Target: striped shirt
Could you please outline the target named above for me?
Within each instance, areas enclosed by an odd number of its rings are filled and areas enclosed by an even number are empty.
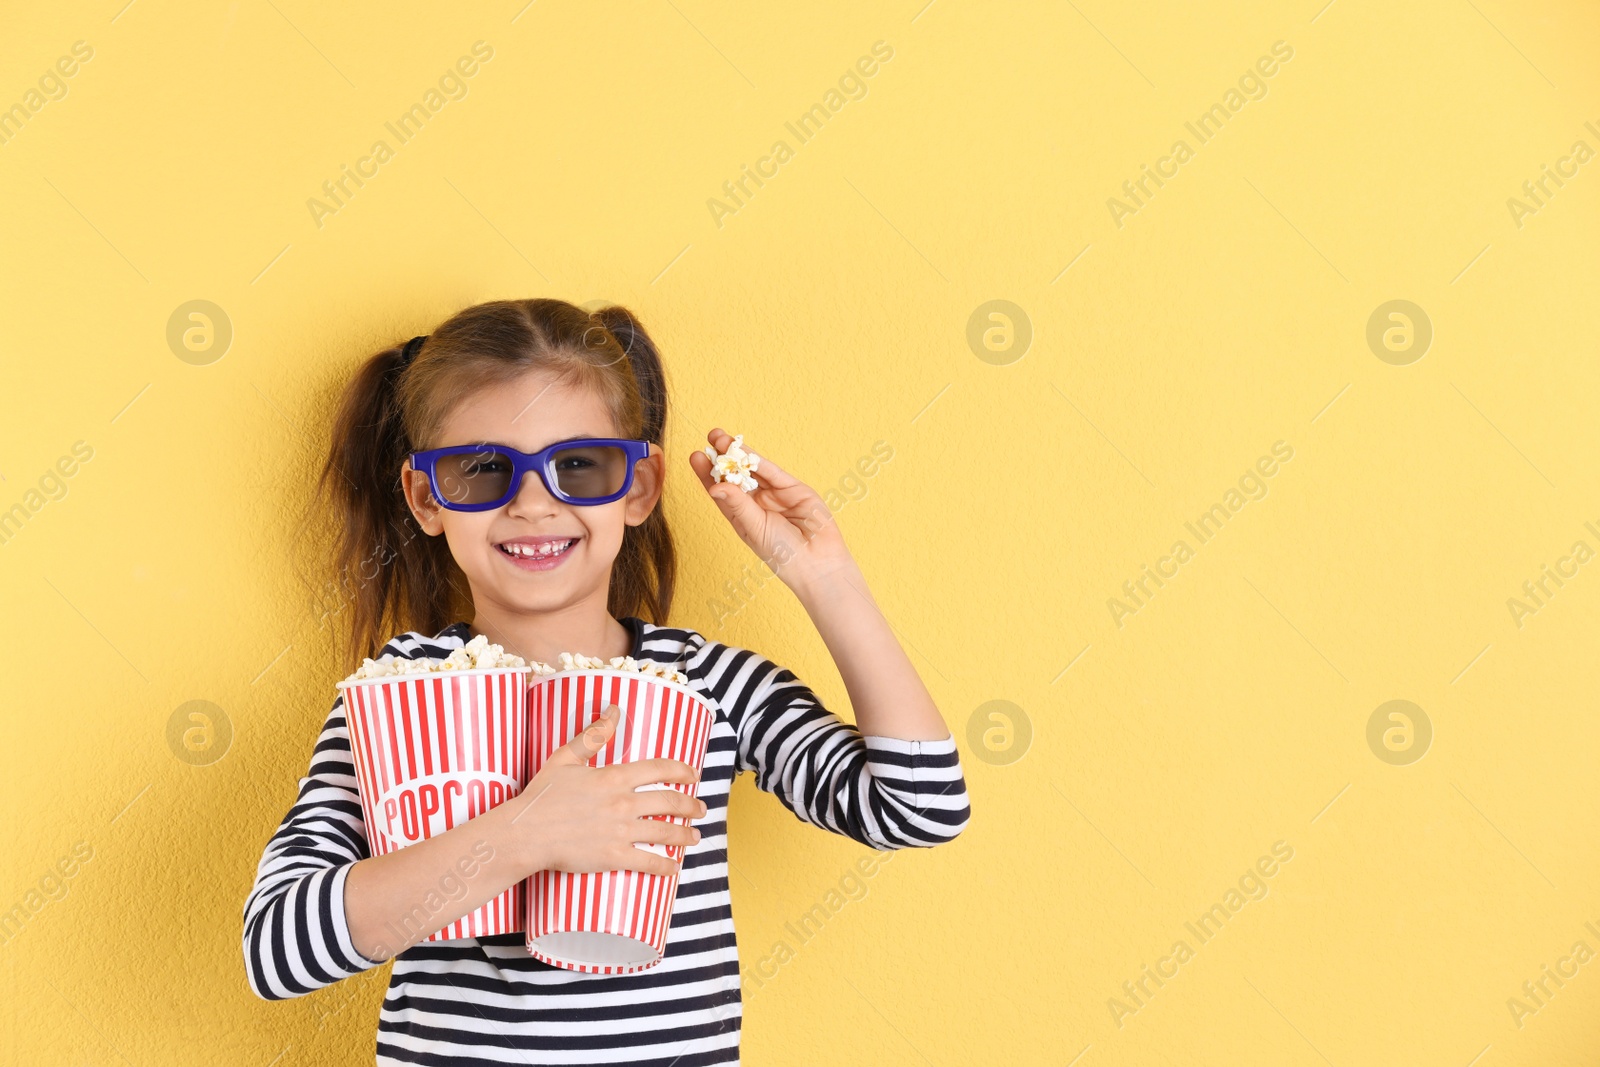
[[[740,973],[728,881],[726,805],[733,779],[744,770],[801,820],[880,850],[932,846],[951,840],[967,825],[971,812],[953,735],[937,742],[865,736],[830,712],[794,674],[752,651],[708,640],[695,631],[654,625],[632,616],[620,620],[632,634],[632,656],[676,667],[716,713],[698,793],[709,810],[695,824],[703,837],[685,851],[664,959],[652,969],[621,976],[594,975],[549,966],[526,953],[522,934],[419,943],[396,956],[377,1025],[376,1062],[460,1067],[483,1064],[600,1064],[681,1067],[738,1062],[741,1021]],[[354,949],[344,907],[344,883],[352,864],[369,856],[342,699],[334,701],[293,804],[266,846],[243,915],[243,954],[252,991],[269,1001],[300,996],[379,965]],[[409,658],[446,656],[472,637],[469,624],[458,621],[431,638],[413,630],[391,640],[381,651]]]

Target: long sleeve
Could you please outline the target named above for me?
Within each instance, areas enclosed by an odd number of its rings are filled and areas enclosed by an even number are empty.
[[[706,685],[735,726],[738,741],[736,771],[754,771],[758,788],[773,794],[800,819],[879,850],[934,846],[956,838],[970,820],[970,806],[953,735],[937,742],[866,736],[823,706],[814,693],[791,672],[750,650],[709,642],[699,651]]]
[[[277,1000],[300,996],[380,964],[357,953],[349,935],[344,904],[344,883],[352,865],[370,854],[359,802],[342,697],[330,710],[314,750],[307,776],[300,779],[298,796],[265,848],[244,912],[243,952],[251,990],[264,999]]]

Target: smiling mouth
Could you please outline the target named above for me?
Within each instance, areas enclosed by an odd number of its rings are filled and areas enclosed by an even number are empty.
[[[571,537],[534,541],[524,541],[500,543],[496,546],[499,551],[515,559],[545,560],[558,558],[576,544],[578,538]]]

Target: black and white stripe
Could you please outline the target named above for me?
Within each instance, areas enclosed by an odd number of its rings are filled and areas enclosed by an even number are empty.
[[[481,1064],[600,1064],[675,1067],[738,1062],[741,1018],[740,975],[728,884],[726,804],[733,779],[746,770],[800,819],[880,850],[934,846],[957,837],[971,817],[954,737],[935,742],[867,737],[829,711],[795,675],[754,652],[708,640],[694,631],[654,625],[629,617],[634,657],[676,666],[717,710],[698,794],[709,810],[695,825],[703,837],[686,852],[663,961],[648,971],[622,976],[589,975],[544,965],[525,953],[522,934],[419,944],[396,957],[377,1027],[377,1063],[463,1067]],[[369,856],[341,699],[329,713],[293,805],[267,845],[244,911],[243,951],[251,990],[269,1001],[299,996],[379,964],[360,955],[350,941],[343,905],[344,880],[352,863]],[[471,637],[469,625],[458,622],[432,638],[413,631],[395,638],[382,651],[410,658],[447,655]]]

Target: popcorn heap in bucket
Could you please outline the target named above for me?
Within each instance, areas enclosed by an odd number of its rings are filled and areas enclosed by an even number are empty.
[[[528,665],[522,657],[507,653],[501,645],[489,643],[485,636],[478,635],[447,657],[412,659],[386,654],[376,660],[368,658],[345,680],[354,681],[378,677],[455,670],[524,667]]]
[[[484,635],[478,635],[445,658],[428,657],[412,659],[387,654],[376,660],[368,658],[345,681],[356,681],[380,677],[475,669],[518,668],[531,666],[524,658],[505,651],[501,645],[490,643]],[[537,661],[531,662],[532,673],[539,676],[556,674],[561,671],[610,669],[633,672],[683,684],[688,683],[686,675],[667,666],[627,656],[615,657],[609,660],[567,652],[559,653],[560,666],[556,667]]]
[[[615,657],[604,661],[597,657],[592,657],[567,652],[559,653],[560,667],[554,667],[535,661],[532,666],[534,675],[548,675],[570,670],[605,669],[628,671],[679,683],[686,684],[688,680],[684,673],[663,665],[644,660],[637,660],[630,656]]]

